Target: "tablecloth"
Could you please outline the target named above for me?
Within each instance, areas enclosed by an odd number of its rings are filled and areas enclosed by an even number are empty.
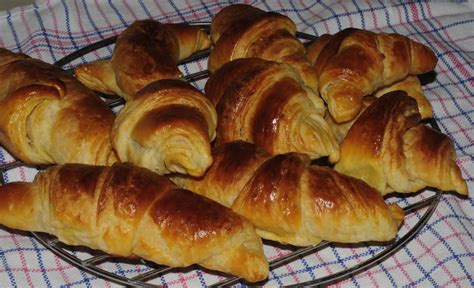
[[[356,27],[374,31],[397,32],[430,46],[439,58],[435,79],[423,87],[434,108],[434,116],[442,131],[454,141],[458,163],[469,186],[470,197],[462,198],[450,193],[445,193],[432,217],[412,241],[390,258],[366,271],[332,284],[337,287],[362,287],[417,286],[463,287],[474,286],[473,196],[474,190],[474,123],[474,77],[474,3],[465,1],[404,1],[400,3],[385,0],[373,1],[277,1],[244,1],[267,11],[274,11],[287,15],[297,24],[298,30],[318,36],[327,33],[334,33],[346,27]],[[0,12],[0,45],[52,63],[84,46],[117,34],[136,19],[153,18],[163,22],[180,22],[209,21],[223,6],[240,1],[157,1],[42,0],[35,4]],[[85,272],[59,258],[40,244],[28,234],[0,228],[0,286],[35,287],[71,286],[76,287],[110,287],[116,284]],[[384,247],[375,245],[368,248],[336,245],[285,265],[271,273],[267,285],[274,286],[302,283],[344,269],[374,255]],[[172,286],[205,286],[223,277],[193,267],[189,269],[158,277],[154,283]],[[21,167],[3,174],[7,181],[31,181],[36,170]],[[103,263],[120,275],[129,275],[139,272],[142,266],[115,263]],[[112,48],[108,47],[88,54],[72,64],[111,56]],[[205,62],[199,61],[181,67],[185,73],[205,69]],[[271,260],[284,253],[285,247],[266,247],[265,251]],[[407,228],[419,219],[422,212],[408,215],[403,228]],[[12,161],[12,157],[2,149],[0,155],[0,162]],[[395,201],[409,201],[404,198]]]

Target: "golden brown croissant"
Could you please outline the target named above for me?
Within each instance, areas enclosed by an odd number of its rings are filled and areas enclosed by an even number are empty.
[[[329,126],[333,132],[339,144],[341,143],[352,125],[356,120],[360,114],[378,98],[392,91],[401,90],[407,92],[408,95],[417,101],[419,111],[422,119],[431,118],[432,116],[432,106],[425,96],[422,89],[421,84],[417,76],[409,75],[407,78],[379,90],[371,96],[363,97],[361,111],[357,117],[347,122],[337,123],[330,114],[326,114],[325,118]]]
[[[23,54],[14,53],[0,47],[0,110],[0,143],[17,158],[27,163],[34,164],[64,163],[71,162],[91,164],[110,164],[117,160],[111,148],[110,133],[114,119],[112,111],[90,90],[64,71],[56,67]]]
[[[212,75],[206,84],[205,88],[206,94],[216,107],[219,120],[217,128],[217,143],[225,143],[236,140],[242,140],[258,144],[271,154],[277,154],[289,152],[296,152],[307,153],[313,159],[328,155],[331,162],[337,161],[339,154],[338,144],[324,119],[325,108],[322,99],[304,84],[296,71],[286,64],[255,58],[241,58],[227,63]]]
[[[341,158],[334,168],[340,172],[361,179],[384,194],[394,191],[401,192],[415,192],[425,187],[430,186],[444,190],[452,190],[462,194],[467,194],[467,186],[455,161],[455,152],[451,140],[445,135],[419,123],[420,117],[415,99],[407,96],[406,92],[400,91],[395,91],[384,95],[378,99],[362,113],[352,126],[349,131],[341,146]]]
[[[329,168],[310,165],[310,160],[305,154],[291,153],[272,156],[248,142],[237,141],[213,147],[214,163],[202,178],[176,177],[173,180],[190,190],[223,204],[251,221],[255,226],[259,235],[264,238],[300,246],[314,245],[323,240],[348,243],[373,240],[378,241],[388,241],[395,237],[403,217],[403,210],[397,204],[387,206],[379,192],[357,179],[340,174]]]
[[[177,67],[178,61],[188,57],[195,52],[209,48],[211,44],[207,34],[197,26],[181,24],[162,24],[152,19],[135,21],[118,36],[111,60],[103,60],[78,66],[75,70],[76,77],[90,88],[107,94],[116,94],[128,99],[133,98],[138,91],[148,84],[157,80],[179,78],[183,75]]]
[[[137,165],[148,168],[161,174],[176,172],[197,176],[202,175],[212,162],[211,151],[211,142],[215,137],[215,131],[217,123],[217,114],[211,102],[198,90],[186,82],[179,80],[168,80],[164,79],[151,83],[137,93],[136,97],[127,102],[124,107],[119,113],[112,129],[112,135],[113,147],[122,162],[131,162]]]
[[[60,241],[70,245],[81,245],[101,250],[114,255],[126,257],[140,257],[157,263],[175,267],[189,266],[196,263],[205,267],[241,276],[249,281],[257,281],[266,278],[268,274],[268,264],[263,252],[262,243],[254,228],[248,221],[215,202],[185,190],[180,189],[166,178],[150,171],[130,164],[115,164],[111,167],[85,165],[81,164],[67,164],[59,166],[55,166],[37,175],[33,183],[15,182],[0,187],[0,224],[15,229],[46,232],[57,236]]]
[[[319,80],[319,92],[328,105],[329,113],[339,123],[349,121],[359,114],[363,97],[371,94],[381,88],[402,80],[409,75],[421,74],[433,70],[437,62],[437,58],[430,48],[401,35],[382,33],[376,33],[357,29],[349,28],[332,35],[326,35],[317,41],[308,48],[307,57],[315,66]]]
[[[246,58],[255,57],[288,64],[296,69],[307,86],[317,91],[317,79],[315,70],[306,58],[304,45],[296,38],[296,26],[291,19],[283,15],[273,12],[267,12],[251,6],[243,4],[237,4],[228,6],[221,10],[213,19],[211,25],[211,40],[215,45],[211,52],[208,65],[208,69],[213,72],[229,61],[240,58]]]
[[[421,84],[417,76],[410,75],[401,81],[392,84],[377,91],[372,95],[378,98],[388,93],[393,91],[400,90],[407,92],[408,95],[416,100],[418,105],[418,109],[422,119],[430,118],[433,116],[433,112],[431,104],[426,98],[423,92]]]

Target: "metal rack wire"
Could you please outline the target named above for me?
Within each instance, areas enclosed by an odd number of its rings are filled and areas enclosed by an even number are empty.
[[[136,261],[138,265],[143,265],[149,270],[132,277],[126,277],[98,266],[108,261],[117,260],[117,258],[99,251],[91,251],[91,256],[81,260],[74,252],[76,248],[67,246],[58,241],[55,237],[42,233],[31,232],[32,236],[39,242],[64,260],[87,272],[97,276],[123,285],[137,287],[150,287],[157,286],[148,282],[167,273],[173,272],[175,268],[161,266],[141,260]],[[441,198],[441,191],[434,189],[429,189],[436,192],[431,196],[402,208],[406,215],[424,210],[423,214],[419,216],[418,221],[404,234],[391,243],[385,245],[383,250],[362,262],[332,274],[321,277],[298,285],[316,285],[320,286],[329,284],[339,281],[368,269],[380,263],[395,253],[413,239],[424,226],[435,210]],[[325,241],[314,246],[302,248],[293,247],[290,253],[269,262],[271,271],[291,262],[309,255],[320,252],[328,247],[330,243]],[[61,67],[88,53],[115,43],[116,37],[111,37],[83,48],[67,56],[54,64]],[[0,184],[5,185],[4,172],[25,165],[19,161],[0,164]],[[245,284],[241,278],[235,277],[228,277],[222,281],[212,284],[211,287],[229,286],[240,283]],[[186,81],[192,82],[208,78],[208,71],[202,71],[185,76]],[[182,64],[202,59],[208,56],[209,51],[205,51],[184,60]],[[123,100],[117,98],[106,101],[110,107],[116,107],[123,104]],[[297,35],[300,39],[313,40],[317,37],[307,34],[298,32]],[[204,30],[209,30],[209,23],[193,23],[201,26]],[[436,129],[440,130],[435,121],[431,119],[428,123]],[[266,246],[273,244],[265,242]]]

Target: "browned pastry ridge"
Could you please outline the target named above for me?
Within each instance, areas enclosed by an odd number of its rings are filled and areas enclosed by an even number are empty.
[[[403,210],[395,204],[387,205],[380,194],[362,181],[339,173],[329,168],[310,165],[310,160],[305,154],[291,153],[272,156],[260,149],[256,145],[246,142],[237,141],[213,147],[213,164],[203,177],[196,178],[180,176],[173,177],[174,181],[185,188],[214,200],[228,207],[251,221],[257,229],[257,233],[263,238],[300,246],[314,245],[323,240],[347,243],[353,243],[363,241],[387,241],[394,238],[403,219]]]
[[[198,90],[184,81],[171,79],[164,79],[151,83],[137,93],[136,97],[128,101],[118,115],[112,130],[112,137],[113,147],[122,162],[131,162],[137,165],[148,168],[160,174],[175,172],[197,176],[201,176],[212,163],[211,148],[211,141],[215,138],[217,121],[217,114],[211,102]]]
[[[378,98],[392,91],[401,90],[406,92],[411,97],[417,101],[419,111],[422,119],[431,118],[433,114],[432,106],[425,96],[423,92],[421,84],[417,76],[410,75],[401,81],[395,83],[376,91],[375,93],[370,96],[365,96],[362,101],[362,105],[360,113],[353,119],[347,122],[339,123],[334,120],[329,114],[326,114],[325,118],[329,126],[333,132],[339,144],[342,142],[348,131],[360,114]]]
[[[262,241],[255,232],[255,228],[246,220],[222,205],[186,190],[180,189],[166,178],[150,171],[130,164],[117,164],[110,167],[75,164],[67,164],[53,167],[39,173],[33,183],[15,182],[0,186],[0,224],[15,229],[46,232],[57,236],[60,241],[70,245],[81,245],[101,250],[114,255],[126,257],[139,257],[161,264],[173,267],[182,267],[197,264],[207,268],[237,275],[251,281],[264,280],[268,274],[268,263],[263,253]]]
[[[438,59],[430,48],[399,34],[377,33],[357,29],[349,28],[332,35],[323,35],[307,48],[307,57],[315,66],[319,81],[319,91],[322,98],[326,101],[330,115],[339,123],[349,121],[355,118],[360,112],[363,97],[372,94],[382,88],[404,79],[409,75],[421,74],[434,70]]]
[[[433,187],[448,191],[455,191],[461,194],[468,195],[467,186],[455,161],[455,151],[452,141],[445,135],[420,123],[420,116],[415,99],[408,96],[404,91],[394,91],[380,97],[361,114],[351,127],[341,146],[341,157],[335,167],[337,171],[363,180],[383,194],[395,191],[404,193],[415,192],[427,186]]]
[[[218,115],[217,134],[217,144],[227,143],[236,140],[242,140],[258,144],[271,154],[277,154],[289,152],[307,153],[311,159],[328,156],[330,161],[335,162],[339,156],[339,147],[333,134],[324,119],[325,109],[324,103],[318,95],[304,84],[296,71],[287,64],[264,60],[259,58],[240,58],[225,64],[210,77],[205,87],[206,95],[216,107]]]
[[[212,73],[229,61],[240,58],[249,58],[254,57],[288,64],[296,69],[307,86],[317,91],[317,79],[315,70],[306,58],[304,45],[296,38],[296,25],[291,19],[283,15],[273,12],[267,12],[251,6],[243,4],[235,4],[223,8],[213,19],[211,25],[211,40],[215,45],[211,51],[209,59],[208,68]]]
[[[148,84],[157,80],[179,78],[183,75],[178,68],[178,61],[188,57],[198,51],[209,48],[211,44],[207,34],[197,26],[182,24],[162,24],[157,21],[151,19],[135,21],[118,36],[111,60],[103,60],[78,66],[75,70],[76,77],[88,87],[106,94],[116,94],[123,97],[127,100],[133,98],[136,93]]]
[[[106,165],[116,161],[116,157],[112,150],[110,138],[110,131],[115,117],[112,111],[90,90],[64,71],[59,68],[26,55],[12,52],[0,47],[0,143],[17,158],[26,163],[35,164],[47,164],[56,163],[61,164],[69,162]]]

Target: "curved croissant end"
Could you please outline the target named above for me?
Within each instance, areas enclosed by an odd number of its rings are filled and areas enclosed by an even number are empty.
[[[87,64],[79,65],[75,70],[76,77],[89,87],[107,94],[113,93],[123,97],[127,100],[133,98],[138,91],[150,83],[162,79],[172,79],[179,78],[183,75],[178,68],[178,62],[196,52],[210,47],[211,43],[206,33],[196,26],[181,24],[162,24],[154,20],[149,19],[135,21],[118,36],[111,60],[103,60]]]
[[[283,15],[273,12],[267,12],[251,6],[243,4],[237,4],[228,6],[221,10],[213,19],[211,25],[211,38],[215,45],[211,52],[208,63],[209,71],[214,72],[228,62],[240,58],[250,58],[254,57],[288,64],[295,68],[307,86],[317,92],[317,79],[315,70],[305,57],[305,49],[303,45],[296,37],[296,25],[291,19]]]
[[[431,49],[406,37],[397,34],[377,33],[357,29],[349,28],[332,35],[323,37],[308,48],[310,60],[314,63],[319,79],[319,92],[328,105],[329,112],[336,122],[340,123],[349,121],[357,116],[362,108],[361,104],[363,97],[371,94],[381,88],[403,79],[410,75],[425,73],[435,69],[437,58]]]
[[[69,245],[81,245],[123,257],[140,257],[156,263],[173,267],[183,267],[195,264],[211,269],[233,274],[253,282],[265,279],[268,275],[268,263],[263,253],[262,241],[256,233],[254,228],[248,221],[215,202],[186,190],[180,189],[166,178],[144,168],[122,163],[111,167],[71,164],[55,166],[38,174],[33,183],[16,182],[0,186],[0,224],[15,229],[44,232],[57,236],[59,240]]]
[[[387,206],[380,193],[360,180],[340,174],[331,169],[310,165],[310,159],[304,154],[290,153],[271,156],[252,143],[234,141],[213,148],[214,162],[204,176],[198,178],[175,176],[174,180],[185,188],[219,202],[248,219],[255,225],[258,234],[264,238],[300,246],[314,245],[323,240],[347,243],[366,241],[388,241],[394,238],[403,219],[403,210],[397,205]]]
[[[155,171],[161,174],[176,172],[197,176],[202,175],[212,162],[210,143],[215,137],[215,131],[217,123],[217,116],[214,108],[208,99],[192,86],[183,81],[177,80],[162,80],[149,84],[137,94],[135,98],[127,102],[125,106],[119,113],[112,131],[113,145],[121,161],[128,161]]]
[[[339,148],[334,136],[324,119],[325,108],[323,102],[316,93],[304,85],[297,72],[290,65],[254,58],[242,58],[227,63],[212,75],[206,84],[206,94],[216,106],[219,117],[219,121],[217,129],[217,144],[230,142],[236,140],[243,140],[257,144],[272,154],[291,152],[308,153],[313,160],[323,156],[329,156],[331,161],[337,161],[339,154]]]
[[[395,191],[404,193],[415,192],[425,187],[430,186],[444,190],[452,190],[462,194],[467,194],[467,187],[459,169],[454,160],[454,148],[450,140],[447,136],[419,123],[420,117],[415,99],[407,96],[406,92],[400,91],[395,91],[384,95],[378,99],[361,114],[351,127],[341,146],[341,158],[334,168],[340,172],[361,179],[384,194]]]
[[[6,147],[14,156],[27,163],[34,164],[48,164],[79,163],[103,165],[109,165],[117,160],[111,146],[110,132],[114,119],[114,114],[93,92],[82,85],[75,79],[59,68],[36,59],[0,48],[0,73],[1,77],[0,94],[0,143]]]

